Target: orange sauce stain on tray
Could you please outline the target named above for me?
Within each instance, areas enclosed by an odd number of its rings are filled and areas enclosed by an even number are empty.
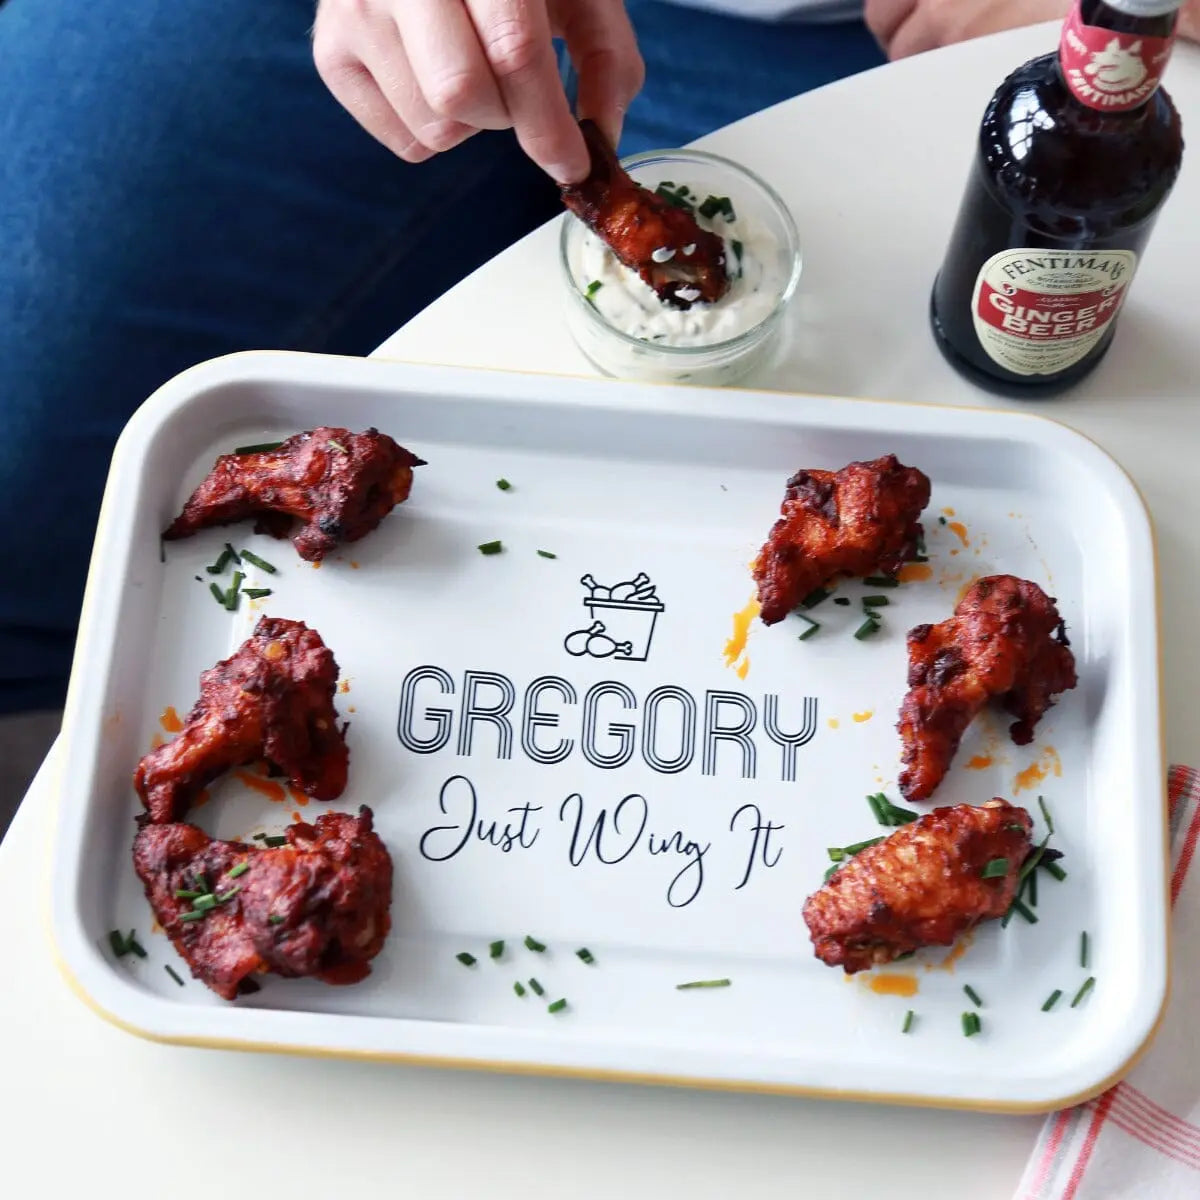
[[[838,718],[832,718],[832,717],[828,719],[828,724],[830,728],[835,730],[839,728],[840,722]]]
[[[235,777],[248,787],[258,792],[274,803],[284,803],[287,797],[284,787],[276,782],[243,770],[234,771]]]
[[[312,569],[317,570],[321,568],[322,564],[322,560],[319,559],[312,562]]]
[[[295,786],[289,785],[287,788],[287,793],[294,803],[301,807],[307,806],[310,798],[305,793]]]
[[[993,757],[989,754],[980,754],[972,757],[965,764],[968,769],[975,770],[983,770],[993,765],[994,761]]]
[[[1042,751],[1040,758],[1018,773],[1014,780],[1013,788],[1014,793],[1035,788],[1052,774],[1057,777],[1061,777],[1062,773],[1061,759],[1053,746],[1045,746]]]
[[[967,547],[970,543],[966,526],[961,521],[950,521],[946,527],[958,536],[962,543],[963,547]]]
[[[733,631],[731,636],[726,642],[723,653],[726,667],[734,667],[740,678],[744,679],[749,668],[749,660],[745,652],[751,625],[761,610],[761,605],[756,595],[743,608],[733,615]]]
[[[293,823],[299,824],[303,824],[303,819],[301,815],[298,811],[293,811],[291,815],[292,817]]]
[[[956,515],[956,510],[952,507],[946,507],[941,510],[944,515],[948,517],[952,517]]]
[[[350,691],[350,684],[349,679],[342,679],[338,685],[338,693],[345,694]]]
[[[934,570],[929,564],[919,563],[910,563],[904,565],[897,574],[898,580],[902,583],[906,583],[929,580],[932,576]]]
[[[871,976],[867,981],[867,985],[875,994],[910,997],[918,993],[919,987],[919,982],[915,974],[904,972],[887,972]]]
[[[168,705],[161,714],[160,719],[160,723],[162,727],[166,732],[177,733],[183,729],[183,723],[176,710],[173,706]]]
[[[874,710],[866,710],[861,712],[852,713],[853,719],[856,723],[863,723],[870,720],[874,714]]]
[[[356,712],[356,707],[352,705],[349,706],[347,711],[352,714]]]
[[[934,965],[938,968],[953,973],[956,963],[962,958],[973,943],[974,931],[967,931],[960,939],[946,956],[940,962]]]

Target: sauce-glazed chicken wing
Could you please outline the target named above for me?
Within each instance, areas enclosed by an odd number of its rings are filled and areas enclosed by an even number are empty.
[[[997,798],[980,807],[965,805],[938,808],[849,859],[803,906],[816,957],[831,966],[843,966],[846,975],[883,964],[924,946],[948,946],[980,921],[1001,917],[1013,902],[1021,868],[1031,848],[1032,819],[1024,809]]]
[[[915,555],[922,528],[918,519],[930,498],[930,480],[918,469],[903,466],[893,454],[872,461],[851,463],[837,471],[801,470],[789,479],[781,511],[754,566],[763,623],[776,624],[812,592],[841,576],[892,574]]]
[[[287,845],[264,849],[251,844],[213,840],[195,826],[183,823],[145,826],[135,835],[133,861],[157,920],[197,978],[226,1000],[253,989],[251,976],[268,972],[287,977],[315,976],[331,983],[351,983],[369,974],[369,962],[380,952],[389,931],[393,863],[383,842],[373,830],[372,813],[365,805],[358,814],[324,813],[314,825],[294,824],[286,828]]]
[[[201,674],[200,696],[175,739],[143,756],[136,769],[133,782],[148,812],[143,819],[156,824],[181,820],[200,790],[227,769],[264,760],[281,770],[294,785],[317,800],[332,800],[341,794],[347,782],[348,749],[339,729],[333,702],[338,676],[336,660],[317,632],[296,621],[263,616],[249,639],[231,656]]]
[[[936,625],[919,625],[908,633],[908,692],[901,706],[899,724],[904,768],[899,778],[900,791],[908,801],[928,800],[944,777],[967,727],[990,699],[1000,699],[1006,711],[1018,719],[1009,729],[1013,742],[1023,746],[1032,740],[1034,728],[1057,694],[1076,687],[1075,663],[1056,604],[1035,583],[1008,575],[981,578],[967,591],[951,618]]]
[[[163,536],[167,540],[181,539],[209,526],[228,524],[257,515],[257,530],[278,537],[286,536],[296,518],[303,524],[291,540],[301,558],[317,562],[341,543],[354,542],[369,533],[411,492],[414,468],[425,462],[373,428],[358,434],[339,427],[320,427],[292,436],[271,451],[221,455]]]
[[[582,182],[561,188],[563,203],[609,247],[621,263],[636,273],[667,305],[686,310],[697,300],[712,303],[723,297],[730,284],[723,239],[701,227],[690,213],[635,182],[621,166],[618,157],[596,125],[586,118],[579,123],[590,153],[590,173]]]

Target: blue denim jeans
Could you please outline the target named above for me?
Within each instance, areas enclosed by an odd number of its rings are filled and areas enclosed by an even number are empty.
[[[483,134],[419,167],[399,162],[364,133],[329,96],[311,64],[311,0],[0,0],[0,525],[6,532],[7,568],[0,577],[0,714],[58,705],[64,694],[95,521],[113,443],[131,412],[162,382],[197,361],[243,348],[281,348],[363,355],[468,272],[559,210],[554,185],[521,156],[510,133]],[[863,26],[764,26],[642,0],[630,4],[648,66],[648,85],[630,111],[621,151],[676,145],[790,95],[883,61]]]

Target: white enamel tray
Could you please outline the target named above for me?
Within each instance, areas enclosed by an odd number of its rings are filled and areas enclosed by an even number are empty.
[[[1148,514],[1123,471],[1091,442],[1039,416],[765,393],[669,388],[281,354],[246,354],[206,363],[166,384],[132,419],[116,451],[98,534],[67,715],[53,871],[53,933],[67,977],[98,1011],[138,1034],[188,1044],[287,1050],[1016,1111],[1044,1110],[1094,1094],[1125,1070],[1154,1033],[1167,988],[1164,766],[1160,735],[1155,563]],[[341,668],[340,714],[350,721],[351,784],[332,809],[370,805],[395,861],[394,929],[369,978],[349,988],[266,977],[258,994],[226,1004],[193,979],[153,921],[129,860],[137,804],[130,777],[168,706],[186,714],[202,672],[247,637],[261,612],[303,620],[321,633]],[[898,802],[896,713],[905,688],[905,631],[948,615],[969,578],[1001,571],[1035,579],[1060,601],[1081,680],[1042,721],[1033,746],[1012,746],[999,713],[973,726],[935,803],[981,802],[996,794],[1028,805],[1043,833],[1037,795],[1049,802],[1068,879],[1041,877],[1037,923],[988,924],[953,963],[942,949],[850,981],[814,959],[800,909],[828,866],[827,849],[881,834],[863,797],[880,789]],[[862,586],[843,585],[852,606],[821,605],[819,634],[801,642],[802,623],[751,624],[744,653],[727,662],[726,645],[754,589],[747,568],[775,518],[789,474],[893,452],[934,481],[926,522],[930,576],[893,589],[879,635],[856,641]],[[319,425],[376,426],[424,458],[411,497],[372,534],[315,568],[247,523],[160,547],[158,536],[219,453]],[[245,837],[325,809],[275,803],[231,776],[193,816],[213,836]],[[227,539],[277,564],[278,575],[245,581],[275,593],[230,615],[212,600],[205,571]],[[113,958],[107,932],[136,928],[149,956]],[[964,983],[983,997],[981,1034],[963,1037]],[[731,986],[679,991],[677,983],[716,978]],[[1077,1008],[1069,1002],[1089,974],[1096,986]],[[1088,931],[1091,963],[1080,967],[1079,935]],[[535,976],[546,996],[513,992]],[[499,538],[504,552],[485,556],[476,547]]]

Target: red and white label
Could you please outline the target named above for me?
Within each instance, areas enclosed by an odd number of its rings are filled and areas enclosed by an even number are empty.
[[[1084,24],[1077,4],[1064,24],[1060,41],[1059,54],[1064,78],[1073,96],[1082,103],[1098,110],[1110,112],[1128,111],[1144,103],[1158,87],[1172,48],[1173,36],[1161,38],[1129,34]]]
[[[1136,254],[1123,250],[1061,251],[1035,248],[1016,248],[1001,252],[987,261],[979,272],[972,299],[973,324],[982,347],[995,362],[1013,373],[1028,376],[1057,374],[1084,358],[1104,336],[1119,311],[1136,266]]]

